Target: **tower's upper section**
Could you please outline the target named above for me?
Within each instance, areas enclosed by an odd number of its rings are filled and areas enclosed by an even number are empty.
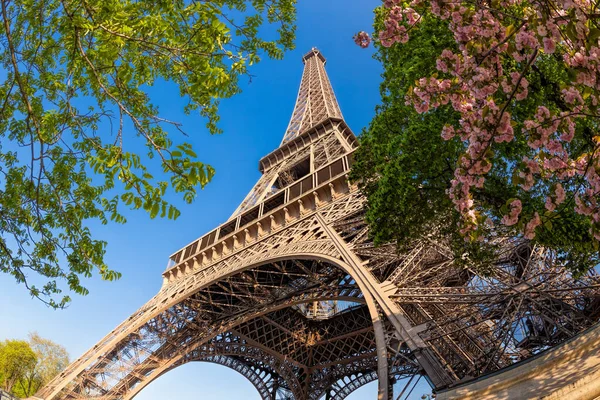
[[[171,256],[168,269],[164,274],[167,283],[174,281],[185,271],[203,266],[238,249],[243,245],[273,232],[292,221],[332,201],[350,189],[347,177],[353,161],[353,153],[358,145],[357,139],[343,119],[330,83],[324,68],[326,58],[314,48],[303,57],[304,69],[299,92],[292,118],[281,145],[265,156],[259,162],[260,178],[227,222],[178,251]],[[324,310],[319,308],[309,311],[316,315]],[[277,251],[274,246],[270,251]]]
[[[316,48],[312,48],[308,53],[303,56],[304,70],[298,95],[293,113],[289,124],[282,141],[282,144],[288,141],[326,119],[331,117],[342,119],[342,114],[338,104],[330,82],[324,67],[326,60],[322,54]]]

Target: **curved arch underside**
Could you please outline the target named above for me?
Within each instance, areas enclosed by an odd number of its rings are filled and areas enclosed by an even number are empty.
[[[262,400],[272,400],[272,396],[271,394],[272,388],[268,385],[269,375],[264,375],[264,371],[256,370],[251,366],[236,358],[222,355],[216,355],[197,360],[197,361],[213,363],[216,364],[221,365],[234,370],[246,378],[249,382],[253,384],[261,397]]]
[[[258,347],[254,347],[238,336],[227,334],[212,339],[204,345],[189,353],[182,362],[173,365],[172,369],[189,362],[208,362],[218,364],[234,370],[246,378],[257,390],[263,400],[285,400],[293,397],[299,385],[295,375],[299,370],[290,363],[280,362],[274,355]],[[309,398],[319,399],[328,394],[332,400],[342,400],[361,387],[378,379],[376,368],[377,362],[374,357],[364,359],[359,363],[351,364],[342,369],[337,369],[334,374],[329,369],[327,378],[319,383],[319,390]],[[418,369],[415,365],[408,363],[393,366],[390,370],[390,376],[397,380],[413,376],[418,373]]]
[[[59,398],[99,397],[116,399],[133,397],[148,384],[171,369],[188,362],[206,360],[224,363],[245,375],[257,388],[262,396],[292,396],[298,399],[319,399],[333,382],[348,374],[377,370],[377,347],[371,317],[363,296],[356,283],[344,270],[327,262],[313,259],[289,259],[275,261],[231,275],[204,288],[154,317],[134,333],[128,335],[120,344],[79,377],[80,384],[64,388]],[[313,311],[320,308],[325,314]]]

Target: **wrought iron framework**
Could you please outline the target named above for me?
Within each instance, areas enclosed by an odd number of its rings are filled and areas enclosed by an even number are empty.
[[[342,399],[362,385],[378,379],[380,399],[392,398],[393,382],[423,374],[435,388],[443,388],[508,366],[575,336],[595,323],[600,316],[600,279],[592,272],[576,279],[562,269],[551,252],[516,239],[502,241],[496,262],[485,276],[454,258],[445,240],[434,233],[406,246],[402,253],[392,244],[374,247],[363,216],[365,199],[347,179],[357,141],[343,120],[324,68],[325,58],[315,48],[303,57],[305,66],[297,102],[281,146],[258,163],[263,175],[230,220],[172,255],[160,292],[36,394],[40,399],[130,399],[160,375],[191,361],[213,362],[230,367],[250,380],[263,399]]]

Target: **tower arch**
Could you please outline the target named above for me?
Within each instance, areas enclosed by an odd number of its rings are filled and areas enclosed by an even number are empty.
[[[297,398],[309,398],[311,394],[303,393],[316,386],[310,375],[322,365],[333,362],[332,358],[340,355],[335,352],[341,350],[350,355],[357,352],[351,362],[359,362],[367,352],[370,357],[385,352],[385,343],[376,346],[377,334],[383,340],[381,327],[373,327],[372,314],[379,315],[374,302],[360,288],[361,284],[350,275],[344,263],[329,256],[303,253],[294,255],[276,257],[267,261],[241,267],[235,272],[211,281],[193,293],[177,292],[179,296],[161,304],[161,308],[156,307],[143,324],[131,321],[129,330],[122,331],[113,348],[96,350],[102,356],[88,363],[74,381],[80,383],[58,391],[58,399],[65,395],[65,390],[71,390],[69,396],[98,396],[131,399],[148,384],[171,369],[190,361],[190,354],[195,354],[217,336],[243,333],[250,346],[267,350],[274,348],[273,341],[282,341],[285,335],[288,345],[279,347],[274,357],[279,360],[296,357],[300,360],[295,364],[304,381],[302,385],[286,384]],[[340,302],[345,309],[340,316],[332,315],[335,325],[326,319],[310,321],[299,306],[326,301]],[[292,341],[291,329],[297,329],[300,323],[306,323],[304,337]],[[330,340],[318,338],[322,333],[338,329]],[[311,355],[310,345],[319,349],[318,353],[326,354],[330,357]],[[370,367],[377,371],[377,360],[387,360],[387,356],[375,357],[375,364]],[[354,318],[356,327],[340,318]],[[106,380],[105,376],[118,377],[115,381]],[[245,303],[251,294],[252,304]],[[131,357],[132,349],[136,350],[136,357]],[[252,337],[254,331],[263,333]],[[130,328],[140,326],[137,330]]]
[[[237,372],[248,380],[256,389],[263,400],[276,400],[278,393],[293,393],[299,386],[294,375],[295,372],[290,363],[280,361],[274,354],[263,348],[248,343],[238,336],[228,333],[216,337],[188,352],[185,357],[165,368],[157,378],[185,364],[199,362],[213,363],[224,366]],[[150,382],[143,382],[141,387],[135,392],[138,392]]]

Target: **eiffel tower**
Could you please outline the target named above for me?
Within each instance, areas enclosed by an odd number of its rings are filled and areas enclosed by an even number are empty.
[[[592,272],[574,280],[557,261],[557,255],[517,238],[504,238],[496,262],[484,276],[463,260],[456,260],[446,241],[433,228],[430,235],[398,249],[393,243],[375,247],[364,219],[365,198],[348,178],[358,141],[345,122],[325,70],[325,57],[314,48],[303,56],[304,70],[295,107],[280,146],[258,162],[262,176],[228,221],[171,255],[161,291],[35,395],[42,400],[83,399],[131,399],[155,379],[188,362],[210,362],[230,367],[249,379],[263,399],[343,399],[359,387],[378,380],[378,399],[393,399],[394,383],[403,383],[405,391],[415,377],[425,377],[434,389],[442,389],[500,370],[572,338],[593,325],[600,316],[599,278]]]

